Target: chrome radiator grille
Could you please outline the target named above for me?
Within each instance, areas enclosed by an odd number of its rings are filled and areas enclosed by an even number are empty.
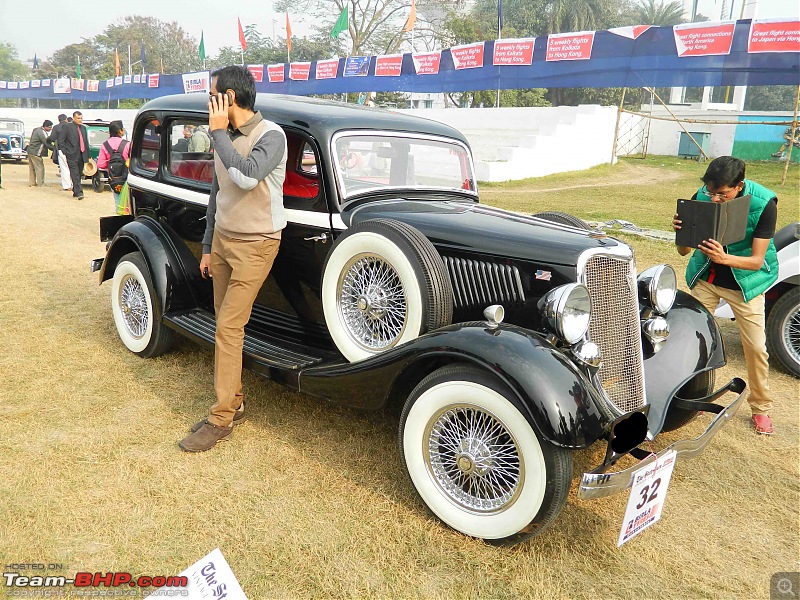
[[[506,306],[522,304],[526,301],[519,271],[516,267],[481,261],[443,256],[443,261],[448,271],[453,289],[455,308],[476,307],[484,308],[489,305],[499,303]]]
[[[643,406],[645,400],[644,389],[641,332],[633,260],[598,255],[590,257],[586,265],[583,282],[588,288],[592,304],[592,317],[589,329],[590,339],[600,347],[603,364],[598,374],[604,389],[611,400],[621,411],[627,412]]]

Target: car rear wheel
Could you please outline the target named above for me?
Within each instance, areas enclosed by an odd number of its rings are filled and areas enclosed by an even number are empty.
[[[402,459],[416,490],[433,513],[452,528],[464,534],[500,544],[513,544],[542,532],[556,519],[566,502],[572,475],[572,456],[570,451],[555,446],[540,437],[514,403],[513,395],[498,381],[482,370],[467,365],[454,365],[439,369],[420,382],[406,401],[400,420],[399,442]]]
[[[96,172],[92,178],[92,188],[94,192],[98,193],[102,193],[104,190],[104,183],[102,180],[99,172]]]
[[[772,307],[767,318],[766,327],[767,344],[770,357],[776,360],[784,371],[800,378],[800,287],[793,286],[776,301]]]
[[[590,229],[589,225],[581,219],[572,215],[566,213],[555,211],[546,211],[534,214],[532,216],[556,223],[567,225],[586,230]]]
[[[323,269],[322,300],[324,315],[330,333],[338,349],[349,361],[357,361],[384,351],[451,322],[453,310],[452,288],[442,260],[429,240],[413,227],[394,220],[376,219],[361,223],[341,235],[332,248]]]
[[[172,344],[174,333],[161,322],[161,308],[153,287],[151,278],[143,257],[138,251],[122,256],[114,271],[111,301],[113,314],[117,331],[122,342],[131,352],[146,358],[158,356],[168,351]]]

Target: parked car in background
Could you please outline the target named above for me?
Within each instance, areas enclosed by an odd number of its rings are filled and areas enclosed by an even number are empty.
[[[18,163],[27,158],[24,127],[24,123],[20,119],[6,118],[0,118],[0,159],[16,160]]]
[[[109,128],[110,122],[101,120],[85,120],[83,123],[87,129],[89,149],[90,156],[96,166],[101,146],[109,137]],[[93,190],[98,193],[103,192],[108,183],[108,175],[107,171],[94,168],[92,171],[85,171],[83,178],[91,180]]]
[[[480,204],[470,148],[463,134],[443,124],[393,112],[305,98],[259,95],[256,108],[285,130],[288,149],[284,201],[288,222],[272,272],[256,300],[244,341],[244,365],[297,391],[361,409],[398,409],[400,457],[417,492],[436,516],[459,532],[499,543],[513,543],[544,531],[564,507],[572,484],[572,452],[601,442],[607,448],[601,463],[580,478],[578,498],[589,499],[628,490],[636,470],[675,450],[678,463],[699,453],[736,411],[744,398],[744,382],[738,378],[715,389],[714,372],[725,364],[724,348],[714,318],[690,296],[677,290],[675,272],[665,264],[637,272],[632,248],[559,212],[530,217]],[[215,329],[211,283],[200,276],[199,261],[214,160],[213,152],[186,153],[178,143],[185,126],[208,123],[206,94],[161,97],[142,106],[133,129],[129,183],[132,215],[101,219],[101,239],[108,241],[105,257],[92,262],[102,282],[111,280],[111,312],[121,341],[129,350],[145,358],[167,353],[177,332],[212,348]],[[704,433],[651,454],[646,447],[663,431],[679,428],[701,412],[715,413]],[[631,455],[642,462],[614,472],[620,458]],[[734,395],[726,406],[712,403],[730,391]]]

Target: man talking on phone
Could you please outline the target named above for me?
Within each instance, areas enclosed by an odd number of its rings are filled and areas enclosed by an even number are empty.
[[[254,108],[256,94],[254,78],[245,67],[227,66],[212,72],[209,105],[209,131],[214,143],[215,165],[206,218],[206,230],[202,241],[201,276],[212,279],[216,320],[214,381],[216,402],[211,408],[208,417],[195,425],[191,434],[178,443],[187,452],[207,451],[232,434],[233,425],[245,418],[242,388],[242,359],[244,328],[249,319],[256,296],[267,277],[278,252],[282,229],[287,226],[282,193],[286,167],[287,147],[285,134],[278,125],[265,119]]]

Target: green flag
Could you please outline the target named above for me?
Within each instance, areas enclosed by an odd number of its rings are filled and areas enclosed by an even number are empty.
[[[76,78],[80,79],[81,77],[81,72],[80,57],[77,58],[76,71]]]
[[[198,50],[199,56],[201,60],[206,60],[206,57],[204,45],[204,34],[202,30],[201,31],[201,38]]]
[[[333,27],[330,33],[330,37],[334,39],[338,38],[339,34],[348,29],[348,5],[346,4],[340,16]]]

